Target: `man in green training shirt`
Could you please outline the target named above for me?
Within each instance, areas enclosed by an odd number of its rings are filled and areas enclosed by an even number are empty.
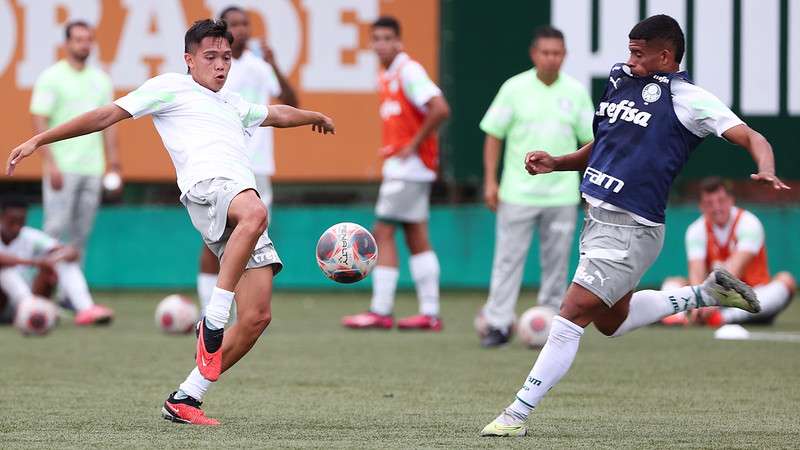
[[[43,186],[44,230],[47,234],[77,249],[83,259],[86,244],[102,194],[102,180],[107,167],[109,174],[109,189],[117,191],[121,190],[118,174],[120,168],[116,150],[116,134],[113,127],[101,133],[96,133],[52,144],[43,148]],[[110,78],[102,71],[86,64],[94,44],[93,31],[87,23],[80,21],[67,23],[65,30],[65,58],[45,70],[36,81],[33,91],[30,108],[37,134],[112,101],[113,89]]]
[[[560,72],[566,51],[563,34],[555,28],[544,26],[535,31],[529,53],[535,67],[508,79],[502,86],[480,124],[486,135],[484,146],[485,202],[490,209],[497,212],[495,251],[488,299],[481,312],[485,326],[480,330],[482,347],[497,347],[509,341],[526,258],[534,229],[539,231],[542,274],[538,303],[558,310],[567,286],[567,269],[579,202],[579,176],[577,172],[559,172],[531,178],[524,168],[525,153],[538,149],[548,149],[559,155],[569,153],[592,140],[592,120],[594,108],[587,90],[576,80]],[[497,166],[504,140],[506,145],[501,183],[497,183]]]

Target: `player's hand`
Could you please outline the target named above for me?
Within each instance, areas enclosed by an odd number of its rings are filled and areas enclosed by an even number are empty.
[[[556,165],[555,159],[549,154],[543,151],[528,152],[525,158],[525,167],[529,174],[533,175],[549,173],[555,169]]]
[[[498,200],[498,193],[499,189],[497,181],[489,181],[487,180],[484,184],[484,200],[486,205],[490,210],[494,212],[497,210]]]
[[[751,174],[750,178],[755,181],[766,184],[772,185],[773,189],[778,190],[790,190],[791,188],[780,180],[776,175],[770,173],[764,172],[760,172],[756,174]]]
[[[334,123],[332,119],[320,113],[320,118],[316,122],[312,124],[312,130],[324,134],[335,134],[335,127]]]
[[[58,191],[62,189],[64,182],[62,173],[55,164],[51,162],[46,164],[46,175],[49,180],[51,187],[54,191]]]
[[[6,171],[6,175],[12,176],[17,164],[23,159],[29,156],[36,150],[37,146],[35,143],[29,140],[24,143],[13,149],[8,158],[7,162]]]

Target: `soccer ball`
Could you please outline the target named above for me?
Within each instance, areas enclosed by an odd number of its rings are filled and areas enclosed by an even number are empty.
[[[353,283],[364,279],[376,264],[378,253],[376,241],[369,231],[356,223],[343,222],[328,228],[319,238],[316,248],[317,263],[325,276],[339,283]]]
[[[199,309],[191,300],[181,295],[174,294],[168,296],[161,301],[156,308],[155,317],[156,325],[164,332],[168,334],[185,334],[191,332],[199,319]]]
[[[23,301],[17,306],[14,321],[14,326],[24,335],[45,335],[56,325],[58,318],[58,307],[48,300],[38,297],[32,297]]]
[[[555,310],[549,307],[543,306],[536,306],[525,311],[517,324],[517,333],[521,341],[531,348],[540,348],[546,343],[550,330],[553,318],[556,314]]]

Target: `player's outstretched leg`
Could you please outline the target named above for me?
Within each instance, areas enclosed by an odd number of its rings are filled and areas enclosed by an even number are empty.
[[[343,326],[353,329],[391,329],[395,323],[392,314],[397,283],[399,275],[396,244],[394,238],[396,226],[379,220],[372,231],[379,249],[377,266],[373,270],[371,275],[373,292],[370,307],[368,311],[352,315],[344,316],[341,321]]]
[[[700,286],[691,286],[665,291],[658,291],[648,290],[636,292],[631,299],[629,311],[624,321],[617,327],[612,324],[598,329],[605,334],[616,337],[623,335],[633,330],[659,321],[663,318],[676,313],[709,306],[724,306],[738,308],[750,312],[756,312],[760,311],[760,305],[752,288],[731,274],[723,268],[715,268]]]
[[[239,282],[258,240],[267,228],[266,209],[254,190],[246,190],[239,193],[230,203],[227,213],[227,224],[234,227],[226,243],[224,257],[221,262],[217,285],[214,289],[199,330],[196,353],[196,364],[204,378],[216,382],[222,370],[224,328],[229,319],[231,306],[234,299],[234,290]]]
[[[273,273],[273,266],[267,266],[247,270],[242,276],[236,292],[237,309],[239,314],[237,322],[226,332],[222,348],[221,372],[226,371],[242,358],[252,347],[271,321],[271,297]],[[203,399],[212,383],[201,374],[200,370],[196,366],[179,388],[165,402],[162,412],[163,417],[174,422],[205,425],[217,425],[218,421],[206,417],[200,408]]]
[[[577,353],[580,340],[584,332],[584,327],[591,323],[594,316],[606,311],[624,312],[630,294],[619,300],[611,310],[593,293],[581,286],[573,283],[568,289],[559,315],[554,318],[548,339],[538,356],[534,365],[522,387],[517,393],[516,398],[496,419],[483,428],[480,436],[523,436],[527,434],[526,419],[549,390],[556,385],[569,369]]]

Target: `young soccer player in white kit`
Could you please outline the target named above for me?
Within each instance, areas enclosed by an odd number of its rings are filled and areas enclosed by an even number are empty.
[[[246,10],[236,6],[229,6],[220,12],[219,18],[227,23],[234,40],[231,45],[232,55],[231,66],[223,90],[238,94],[251,103],[269,105],[274,97],[284,104],[298,108],[298,101],[293,87],[275,64],[271,49],[262,43],[262,58],[246,47],[251,37],[249,19]],[[269,214],[273,197],[270,177],[275,173],[275,166],[273,150],[274,143],[273,130],[268,127],[260,127],[246,140],[252,169],[255,177],[257,191]],[[197,279],[198,296],[203,311],[209,302],[213,289],[216,285],[219,268],[218,258],[204,244],[200,258],[200,269]]]
[[[543,150],[526,154],[525,167],[533,175],[559,170],[585,170],[581,191],[589,206],[580,241],[580,259],[576,273],[563,301],[559,315],[554,318],[548,339],[513,403],[481,431],[481,436],[521,436],[527,434],[526,419],[548,391],[567,373],[575,357],[585,327],[592,323],[606,336],[617,337],[674,313],[706,306],[730,306],[757,313],[761,308],[752,289],[723,269],[715,269],[702,284],[666,291],[633,291],[660,251],[664,241],[664,215],[670,186],[692,151],[705,137],[713,133],[748,150],[758,165],[758,172],[750,178],[779,190],[789,188],[776,177],[772,148],[764,137],[746,125],[713,95],[691,83],[679,67],[684,51],[684,36],[679,24],[667,15],[655,15],[640,22],[629,33],[629,60],[612,67],[604,95],[595,114],[594,129],[595,141],[570,154],[554,158]]]
[[[164,418],[177,422],[204,425],[218,425],[218,420],[207,418],[199,406],[210,384],[248,352],[271,320],[271,292],[273,276],[280,271],[282,264],[267,233],[267,212],[255,189],[255,182],[248,157],[245,140],[258,126],[291,127],[312,125],[312,130],[327,134],[334,131],[333,121],[321,113],[296,109],[285,105],[270,106],[248,103],[236,94],[221,91],[231,65],[233,38],[224,22],[207,19],[196,22],[185,34],[185,57],[189,75],[170,73],[152,78],[134,91],[110,104],[82,115],[73,120],[33,137],[13,150],[8,160],[7,171],[10,176],[18,163],[42,145],[104,129],[122,120],[150,115],[174,164],[182,203],[186,206],[195,227],[201,234],[206,244],[220,259],[220,270],[217,284],[198,328],[196,367],[178,389],[165,401],[162,411]],[[234,297],[237,305],[238,321],[222,337]]]

